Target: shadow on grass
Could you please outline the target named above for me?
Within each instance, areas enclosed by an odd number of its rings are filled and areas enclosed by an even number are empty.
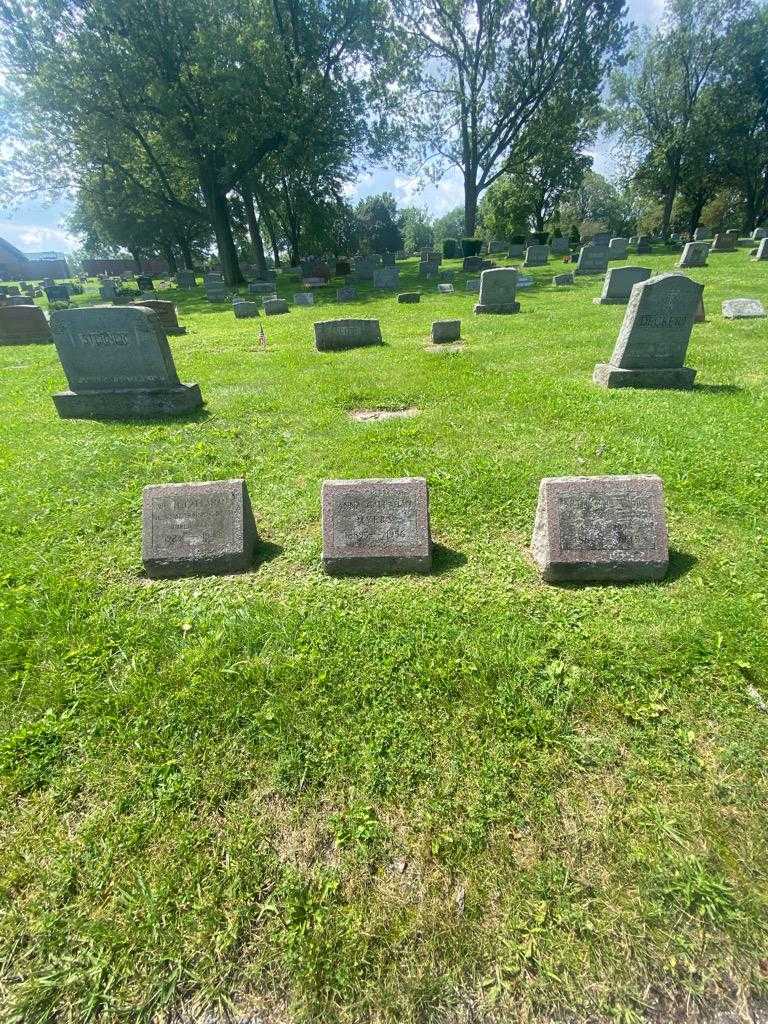
[[[717,394],[734,394],[742,392],[746,389],[743,386],[731,384],[696,384],[693,391]]]
[[[277,558],[284,553],[284,547],[278,544],[273,543],[260,537],[255,548],[254,559],[252,570],[257,569],[262,565],[267,563]]]
[[[466,564],[467,562],[467,556],[461,552],[457,551],[439,543],[435,543],[432,548],[433,560],[431,575],[444,575]]]
[[[83,417],[89,421],[110,424],[128,425],[138,427],[150,427],[160,425],[171,425],[181,423],[188,423],[203,422],[210,418],[212,414],[207,407],[185,413],[176,413],[163,416],[131,417],[95,416]]]
[[[196,579],[210,577],[241,577],[257,572],[262,566],[283,554],[285,550],[282,546],[260,538],[256,545],[251,563],[243,569],[239,570],[232,569],[224,572],[212,572],[202,563],[197,571],[186,571],[177,575],[161,576],[150,576],[144,568],[137,573],[137,577],[142,580],[156,580],[161,583],[181,579]]]
[[[668,584],[674,582],[684,576],[697,564],[698,560],[695,556],[675,549],[670,549],[669,556],[669,568],[664,580],[660,581],[663,584]]]
[[[644,586],[650,583],[661,586],[669,585],[686,575],[697,563],[698,559],[694,556],[676,549],[669,549],[669,566],[666,574],[663,579],[653,581],[640,579],[623,581],[609,580],[548,581],[546,585],[566,590],[576,590],[600,588],[608,586],[625,588]]]

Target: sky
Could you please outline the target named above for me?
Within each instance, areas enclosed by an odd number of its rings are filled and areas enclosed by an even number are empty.
[[[415,176],[402,169],[381,165],[366,171],[345,190],[348,199],[353,202],[370,195],[387,191],[394,195],[399,206],[415,205],[426,209],[434,216],[439,216],[464,203],[461,178],[458,172],[448,173],[436,184],[422,182]],[[64,221],[70,207],[65,201],[49,206],[37,203],[27,203],[10,212],[0,211],[0,236],[24,252],[58,251],[68,253],[77,247],[77,239],[67,231]],[[655,24],[663,14],[664,0],[628,0],[629,17],[637,24]],[[615,168],[610,140],[600,137],[592,153],[594,170],[611,178]]]

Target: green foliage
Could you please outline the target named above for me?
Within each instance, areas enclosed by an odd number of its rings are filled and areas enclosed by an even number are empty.
[[[361,250],[375,253],[396,252],[403,248],[403,240],[398,224],[396,201],[391,194],[386,192],[379,195],[373,195],[361,200],[355,208],[355,217],[358,227]]]
[[[435,219],[433,223],[434,240],[435,244],[439,245],[447,238],[452,238],[459,239],[464,236],[465,232],[464,225],[464,211],[463,207],[457,207],[442,216]]]
[[[470,257],[479,255],[481,251],[483,242],[482,238],[472,238],[466,237],[461,239],[461,253],[463,257]]]
[[[400,211],[398,218],[398,225],[402,238],[404,251],[411,253],[432,247],[434,240],[434,235],[430,216],[426,211],[415,207],[408,207]]]
[[[447,259],[457,258],[460,252],[459,243],[456,238],[447,238],[443,240],[442,251],[443,257]]]

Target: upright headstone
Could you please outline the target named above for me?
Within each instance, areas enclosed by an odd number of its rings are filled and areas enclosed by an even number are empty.
[[[143,489],[142,558],[147,575],[154,578],[165,578],[241,572],[250,567],[257,538],[256,528],[245,480],[234,479],[209,482],[151,485]]]
[[[46,343],[53,341],[50,327],[42,309],[35,305],[8,305],[0,307],[0,345],[16,345]]]
[[[420,277],[431,278],[437,277],[439,265],[436,261],[421,261],[419,265],[418,273]]]
[[[692,388],[696,371],[683,365],[696,313],[702,296],[703,286],[678,273],[666,273],[634,285],[610,363],[596,365],[593,377],[595,383],[608,388],[627,387],[654,388]]]
[[[678,266],[681,268],[698,267],[707,266],[707,257],[709,250],[709,243],[702,241],[694,241],[685,243]]]
[[[753,258],[754,261],[764,261],[768,260],[768,237],[764,237],[758,244],[755,256]]]
[[[602,248],[608,248],[610,241],[610,232],[597,232],[591,239],[590,243],[593,247]]]
[[[429,572],[431,568],[432,545],[430,531],[427,481],[416,478],[351,480],[326,480],[322,489],[323,568],[330,574],[380,574],[400,572]]]
[[[757,227],[752,231],[751,236],[752,240],[759,241],[763,239],[768,238],[768,228],[761,227]]]
[[[593,300],[597,304],[626,304],[629,300],[632,289],[635,284],[648,280],[651,276],[651,269],[639,267],[608,268],[604,281],[603,291],[600,297]]]
[[[628,239],[623,237],[615,237],[610,239],[608,247],[609,260],[619,260],[626,259],[628,254]]]
[[[295,306],[314,306],[314,293],[309,292],[294,293],[293,300]]]
[[[148,275],[137,275],[136,279],[137,285],[140,291],[154,291],[154,282],[152,277]]]
[[[480,289],[480,277],[474,277],[472,278],[468,278],[465,283],[465,288],[466,292],[472,292],[477,293]]]
[[[289,312],[289,308],[286,300],[274,297],[275,298],[264,298],[264,312],[266,316],[285,314]]]
[[[153,311],[158,317],[163,328],[168,335],[182,335],[186,333],[186,328],[180,325],[178,321],[176,307],[174,303],[170,301],[150,298],[131,303],[133,305],[140,305]]]
[[[515,298],[517,283],[517,271],[513,268],[496,268],[482,272],[479,298],[479,302],[474,307],[475,314],[509,314],[519,312],[520,306]]]
[[[431,328],[431,341],[436,344],[458,341],[461,335],[461,320],[442,320],[433,322]]]
[[[196,287],[196,280],[194,271],[189,269],[182,269],[177,272],[176,278],[178,287],[182,289],[190,289]]]
[[[546,582],[555,582],[659,580],[666,575],[670,561],[662,480],[656,475],[616,476],[544,478],[541,482],[531,546],[531,552]]]
[[[549,245],[534,244],[528,246],[525,252],[523,266],[528,267],[543,266],[547,264],[549,255]]]
[[[373,286],[377,289],[396,289],[399,284],[400,269],[392,265],[383,267],[374,271],[373,278]]]
[[[703,241],[710,237],[708,231],[705,227],[699,226],[694,230],[693,237],[693,241],[696,242]]]
[[[507,255],[509,259],[518,259],[523,257],[526,247],[524,243],[512,242],[508,248]]]
[[[314,324],[315,344],[318,351],[338,351],[363,346],[378,345],[382,343],[382,339],[379,319],[370,319],[343,318],[334,320],[319,321]]]
[[[583,246],[580,251],[575,271],[576,276],[605,274],[608,266],[608,252],[607,248],[591,246]]]
[[[54,284],[45,288],[44,290],[49,303],[58,302],[62,302],[69,303],[70,299],[69,293],[64,285],[58,285]]]
[[[105,280],[99,289],[99,294],[102,299],[106,301],[110,301],[115,298],[117,293],[115,283],[110,280]]]
[[[338,302],[347,302],[355,300],[357,297],[357,289],[353,286],[344,286],[344,287],[337,289],[336,296]]]
[[[255,301],[251,301],[240,299],[233,300],[233,311],[236,319],[254,318],[259,316],[259,303]]]
[[[210,302],[226,302],[229,297],[226,284],[220,274],[210,274],[205,276],[204,281],[204,286],[206,297]]]
[[[51,320],[54,342],[71,390],[53,395],[54,402],[61,418],[145,418],[185,413],[201,408],[202,400],[198,384],[180,384],[165,333],[156,314],[144,308],[126,306],[98,307],[53,311]]]
[[[710,248],[710,252],[726,252],[735,251],[736,245],[736,237],[727,233],[716,233],[714,239]]]
[[[275,283],[258,281],[249,283],[248,288],[248,293],[251,295],[260,295],[273,294],[275,291]]]
[[[639,235],[636,246],[636,252],[639,254],[650,254],[652,251],[652,240],[650,235]]]
[[[551,239],[550,247],[551,251],[554,255],[562,255],[568,253],[570,250],[570,245],[568,239],[563,236],[556,236]]]
[[[462,270],[467,273],[477,273],[481,271],[484,262],[482,256],[469,256],[463,258]],[[520,253],[522,256],[522,247]]]

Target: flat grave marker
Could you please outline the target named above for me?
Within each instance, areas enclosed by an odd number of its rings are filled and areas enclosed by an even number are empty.
[[[767,315],[764,306],[759,300],[746,298],[737,298],[726,300],[722,304],[722,315],[728,319],[742,319],[763,318]]]

